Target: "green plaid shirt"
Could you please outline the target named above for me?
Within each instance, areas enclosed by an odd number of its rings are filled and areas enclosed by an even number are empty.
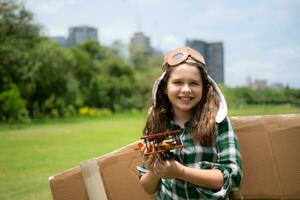
[[[181,200],[186,199],[190,200],[209,199],[228,199],[230,191],[237,190],[240,185],[242,177],[242,172],[241,157],[239,149],[239,144],[233,128],[228,118],[225,118],[221,123],[217,124],[217,128],[215,141],[213,147],[204,147],[194,142],[191,137],[189,128],[184,128],[180,136],[184,146],[182,150],[177,149],[173,151],[175,155],[174,159],[188,167],[202,169],[210,169],[215,167],[222,171],[224,175],[224,184],[220,191],[215,191],[201,187],[179,179],[161,179],[157,191],[157,200]],[[137,166],[140,176],[148,172],[144,165]],[[181,129],[178,125],[171,121],[171,130]]]

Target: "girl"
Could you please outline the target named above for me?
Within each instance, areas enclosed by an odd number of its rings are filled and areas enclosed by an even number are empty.
[[[142,158],[143,164],[138,167],[141,185],[146,192],[150,194],[157,192],[156,199],[227,199],[231,190],[237,189],[240,185],[242,176],[241,161],[238,142],[232,126],[227,116],[227,107],[226,102],[216,83],[207,73],[203,56],[196,51],[188,47],[184,47],[170,51],[164,56],[163,70],[163,74],[158,78],[153,87],[152,96],[153,101],[148,113],[148,115],[144,129],[144,135],[171,130],[182,129],[180,137],[184,146],[182,150],[178,149],[172,150],[175,158],[166,160],[161,158],[159,154],[147,156],[147,148],[142,147]]]

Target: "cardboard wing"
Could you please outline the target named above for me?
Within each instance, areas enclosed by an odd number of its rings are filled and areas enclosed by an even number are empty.
[[[232,117],[231,120],[235,128],[240,143],[243,165],[243,173],[244,175],[240,192],[245,199],[300,199],[300,156],[298,155],[300,152],[300,114],[296,115],[285,115],[263,116],[241,117]],[[234,197],[238,196],[236,193]]]
[[[240,192],[234,192],[231,196],[232,199],[300,199],[300,156],[298,156],[300,145],[300,115],[279,115],[275,116],[259,116],[237,117],[230,117],[235,128],[240,144],[243,163],[243,178]],[[154,199],[154,196],[149,195],[144,192],[139,182],[136,166],[141,163],[140,156],[140,152],[133,149],[137,146],[137,141],[123,148],[100,157],[96,158],[96,162],[97,168],[93,167],[93,169],[86,172],[83,164],[54,176],[50,177],[50,186],[54,200],[80,200],[107,199],[111,200],[128,199],[134,200],[147,199]],[[96,180],[101,178],[101,182]]]
[[[104,188],[98,187],[101,190],[105,190],[107,193],[98,199],[105,200],[107,195],[108,200],[132,199],[130,200],[153,199],[153,196],[146,194],[143,190],[140,184],[137,171],[136,166],[140,164],[141,162],[140,152],[133,149],[137,146],[138,141],[137,141],[122,148],[114,152],[109,153],[103,156],[96,158],[99,167],[98,171],[103,182]],[[79,166],[61,173],[55,176],[50,177],[50,184],[52,195],[54,200],[89,200],[88,190],[86,188],[83,176],[81,172],[82,170]]]

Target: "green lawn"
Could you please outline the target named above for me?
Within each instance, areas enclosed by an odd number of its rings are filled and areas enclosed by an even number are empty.
[[[126,114],[122,115],[115,115],[103,118],[75,118],[34,122],[26,125],[14,124],[0,124],[0,200],[7,200],[16,199],[21,200],[36,199],[41,200],[52,199],[48,179],[48,177],[75,166],[84,160],[99,156],[117,149],[138,139],[142,131],[144,120],[144,114]],[[300,113],[300,108],[294,108],[287,105],[281,106],[249,106],[238,109],[230,109],[230,115],[251,115],[272,114],[295,113]]]
[[[238,116],[257,115],[262,115],[281,114],[286,114],[291,113],[295,114],[300,113],[300,107],[295,107],[289,104],[286,104],[282,105],[276,105],[278,106],[270,105],[249,105],[238,108],[229,108],[229,115],[232,116]]]
[[[144,118],[141,113],[140,115],[113,116],[109,118],[94,120],[83,120],[83,122],[48,123],[44,124],[33,125],[16,129],[4,129],[0,131],[0,200],[7,200],[16,199],[20,200],[37,199],[41,200],[46,199],[52,199],[49,186],[48,177],[56,174],[66,169],[76,166],[81,161],[102,155],[137,140],[140,136],[143,126]]]

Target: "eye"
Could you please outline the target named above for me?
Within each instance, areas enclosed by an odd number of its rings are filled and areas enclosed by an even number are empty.
[[[196,81],[194,81],[190,83],[191,85],[196,86],[200,85],[200,83]]]
[[[182,81],[178,80],[175,80],[171,82],[174,83],[172,84],[178,85],[182,84]]]

